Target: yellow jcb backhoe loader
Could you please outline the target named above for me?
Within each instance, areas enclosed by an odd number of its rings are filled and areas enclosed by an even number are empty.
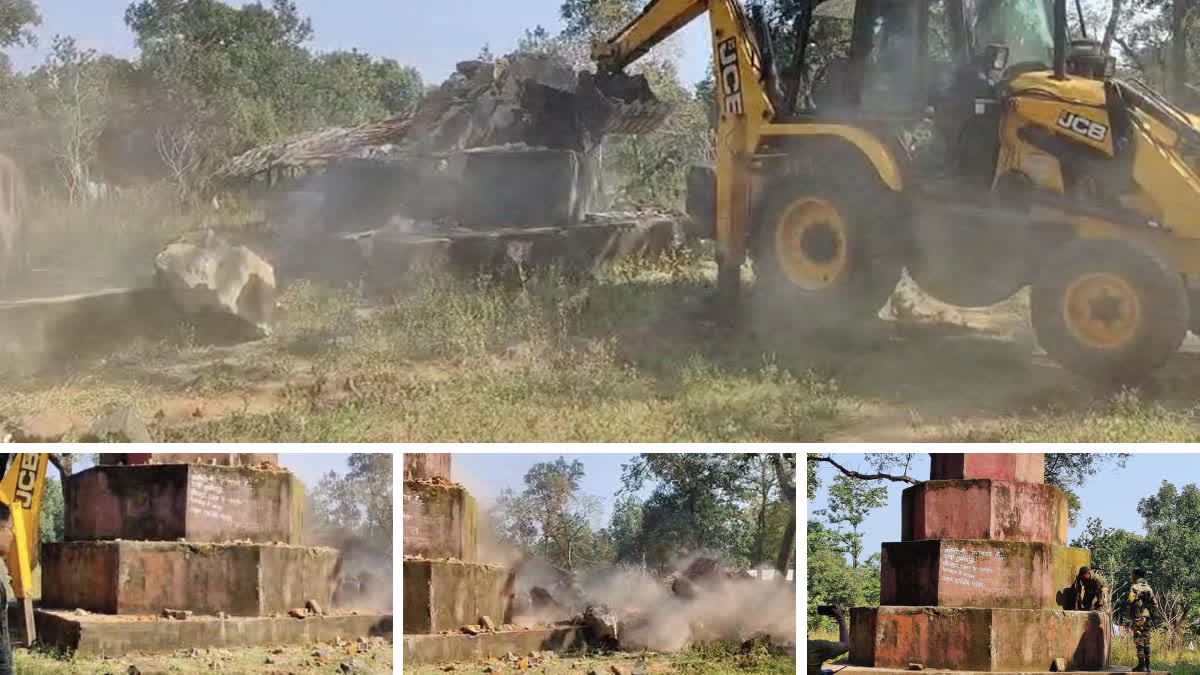
[[[721,304],[738,304],[741,267],[749,254],[756,278],[748,308],[765,303],[769,315],[788,314],[819,328],[876,316],[906,267],[924,291],[950,304],[987,307],[1032,284],[1031,320],[1041,346],[1069,370],[1109,383],[1134,383],[1156,370],[1178,349],[1189,327],[1191,302],[1200,286],[1200,140],[1197,120],[1140,82],[1114,78],[1114,62],[1091,40],[1068,42],[1065,0],[837,0],[854,3],[848,56],[828,64],[806,107],[780,96],[770,33],[760,6],[748,14],[737,0],[653,0],[633,22],[593,50],[600,74],[616,74],[691,21],[708,12],[719,105],[718,151],[714,177],[695,217],[711,222],[717,244]],[[807,35],[823,0],[811,0],[802,15],[795,72],[810,73]],[[912,143],[924,128],[931,142]]]
[[[0,478],[0,551],[6,563],[13,592],[18,601],[26,645],[31,647],[36,638],[33,609],[33,570],[38,564],[39,538],[39,518],[48,464],[52,455],[23,453],[11,454],[0,453],[0,470],[7,469]],[[11,672],[12,654],[7,630],[0,632],[0,672]],[[0,587],[0,598],[4,598],[3,608],[6,613],[1,620],[7,629],[7,601]],[[55,461],[61,472],[62,463]]]

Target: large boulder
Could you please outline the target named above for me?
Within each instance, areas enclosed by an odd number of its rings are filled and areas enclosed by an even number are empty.
[[[244,246],[234,245],[215,237],[210,233],[201,243],[178,242],[169,246],[155,259],[158,283],[167,290],[176,306],[186,315],[206,328],[218,331],[230,339],[258,339],[270,335],[276,292],[275,272],[271,265]]]

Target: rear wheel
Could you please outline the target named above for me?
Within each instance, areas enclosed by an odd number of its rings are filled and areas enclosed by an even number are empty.
[[[749,245],[756,276],[755,298],[775,316],[794,316],[807,327],[823,329],[837,328],[875,318],[900,280],[906,251],[900,223],[889,220],[898,212],[893,194],[870,179],[865,189],[825,180],[793,176],[770,187]]]
[[[1031,318],[1038,341],[1050,356],[1067,369],[1094,380],[1111,384],[1137,384],[1159,368],[1178,350],[1189,326],[1189,308],[1186,290],[1181,279],[1159,255],[1131,242],[1115,240],[1093,240],[1072,242],[1050,257],[1031,295]]]

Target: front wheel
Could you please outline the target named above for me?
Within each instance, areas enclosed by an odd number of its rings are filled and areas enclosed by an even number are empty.
[[[828,181],[794,178],[769,187],[749,245],[756,278],[755,296],[775,315],[792,315],[809,328],[827,329],[875,318],[901,278],[906,250],[896,222],[889,221],[897,212],[894,196],[885,188],[873,185],[854,189]]]
[[[1158,254],[1126,240],[1087,240],[1070,243],[1048,259],[1031,295],[1031,318],[1039,343],[1052,358],[1071,371],[1106,384],[1130,385],[1139,383],[1164,364],[1178,350],[1189,326],[1189,304],[1183,281]]]

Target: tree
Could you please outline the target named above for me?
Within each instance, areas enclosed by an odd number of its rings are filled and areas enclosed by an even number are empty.
[[[98,141],[105,123],[108,75],[95,50],[81,50],[72,37],[55,36],[51,53],[31,79],[42,114],[52,127],[50,142],[56,165],[70,199],[76,201],[84,197],[92,177],[97,155]]]
[[[311,512],[317,526],[344,531],[376,544],[379,549],[391,556],[393,536],[393,518],[392,455],[377,453],[354,453],[348,459],[348,470],[343,476],[331,471],[320,480],[310,499]]]
[[[1125,530],[1105,527],[1099,518],[1089,518],[1082,533],[1071,542],[1072,546],[1088,549],[1091,553],[1091,565],[1101,570],[1110,582],[1110,606],[1116,608],[1120,606],[1130,584],[1130,574],[1133,569],[1141,565],[1141,561],[1146,557],[1146,543],[1144,539]]]
[[[61,481],[57,479],[47,478],[44,484],[42,500],[39,515],[39,523],[40,541],[45,542],[58,542],[63,540],[65,529],[65,507]]]
[[[490,515],[496,532],[501,541],[542,557],[552,564],[568,570],[586,568],[611,560],[613,547],[610,535],[606,531],[593,532],[591,523],[599,512],[599,502],[595,497],[581,493],[580,483],[585,474],[583,464],[578,460],[569,461],[561,457],[555,461],[536,464],[525,473],[523,490],[519,495],[508,488],[502,492]]]
[[[1074,490],[1101,471],[1111,467],[1124,468],[1131,453],[1106,454],[1102,453],[1045,453],[1044,479],[1046,483],[1060,488],[1066,493],[1069,501],[1069,520],[1072,525],[1076,523],[1081,504]]]
[[[642,503],[634,495],[626,494],[615,502],[608,530],[614,546],[614,557],[617,562],[645,564],[645,549],[641,538],[644,520]]]
[[[1165,479],[1155,494],[1139,500],[1138,511],[1143,519],[1146,531],[1145,556],[1154,566],[1153,586],[1158,593],[1171,597],[1178,606],[1178,610],[1170,619],[1170,635],[1177,638],[1182,636],[1186,630],[1196,625],[1200,607],[1200,567],[1195,564],[1200,558],[1200,488],[1191,483],[1180,489]]]
[[[36,44],[36,37],[30,28],[41,25],[41,17],[33,0],[0,0],[0,48]]]
[[[858,569],[863,549],[862,535],[859,529],[862,523],[870,512],[887,504],[887,490],[883,487],[873,487],[867,481],[863,481],[843,475],[837,475],[830,486],[828,507],[817,512],[834,525],[844,525],[850,529],[838,532],[846,553],[849,553],[852,567]]]

